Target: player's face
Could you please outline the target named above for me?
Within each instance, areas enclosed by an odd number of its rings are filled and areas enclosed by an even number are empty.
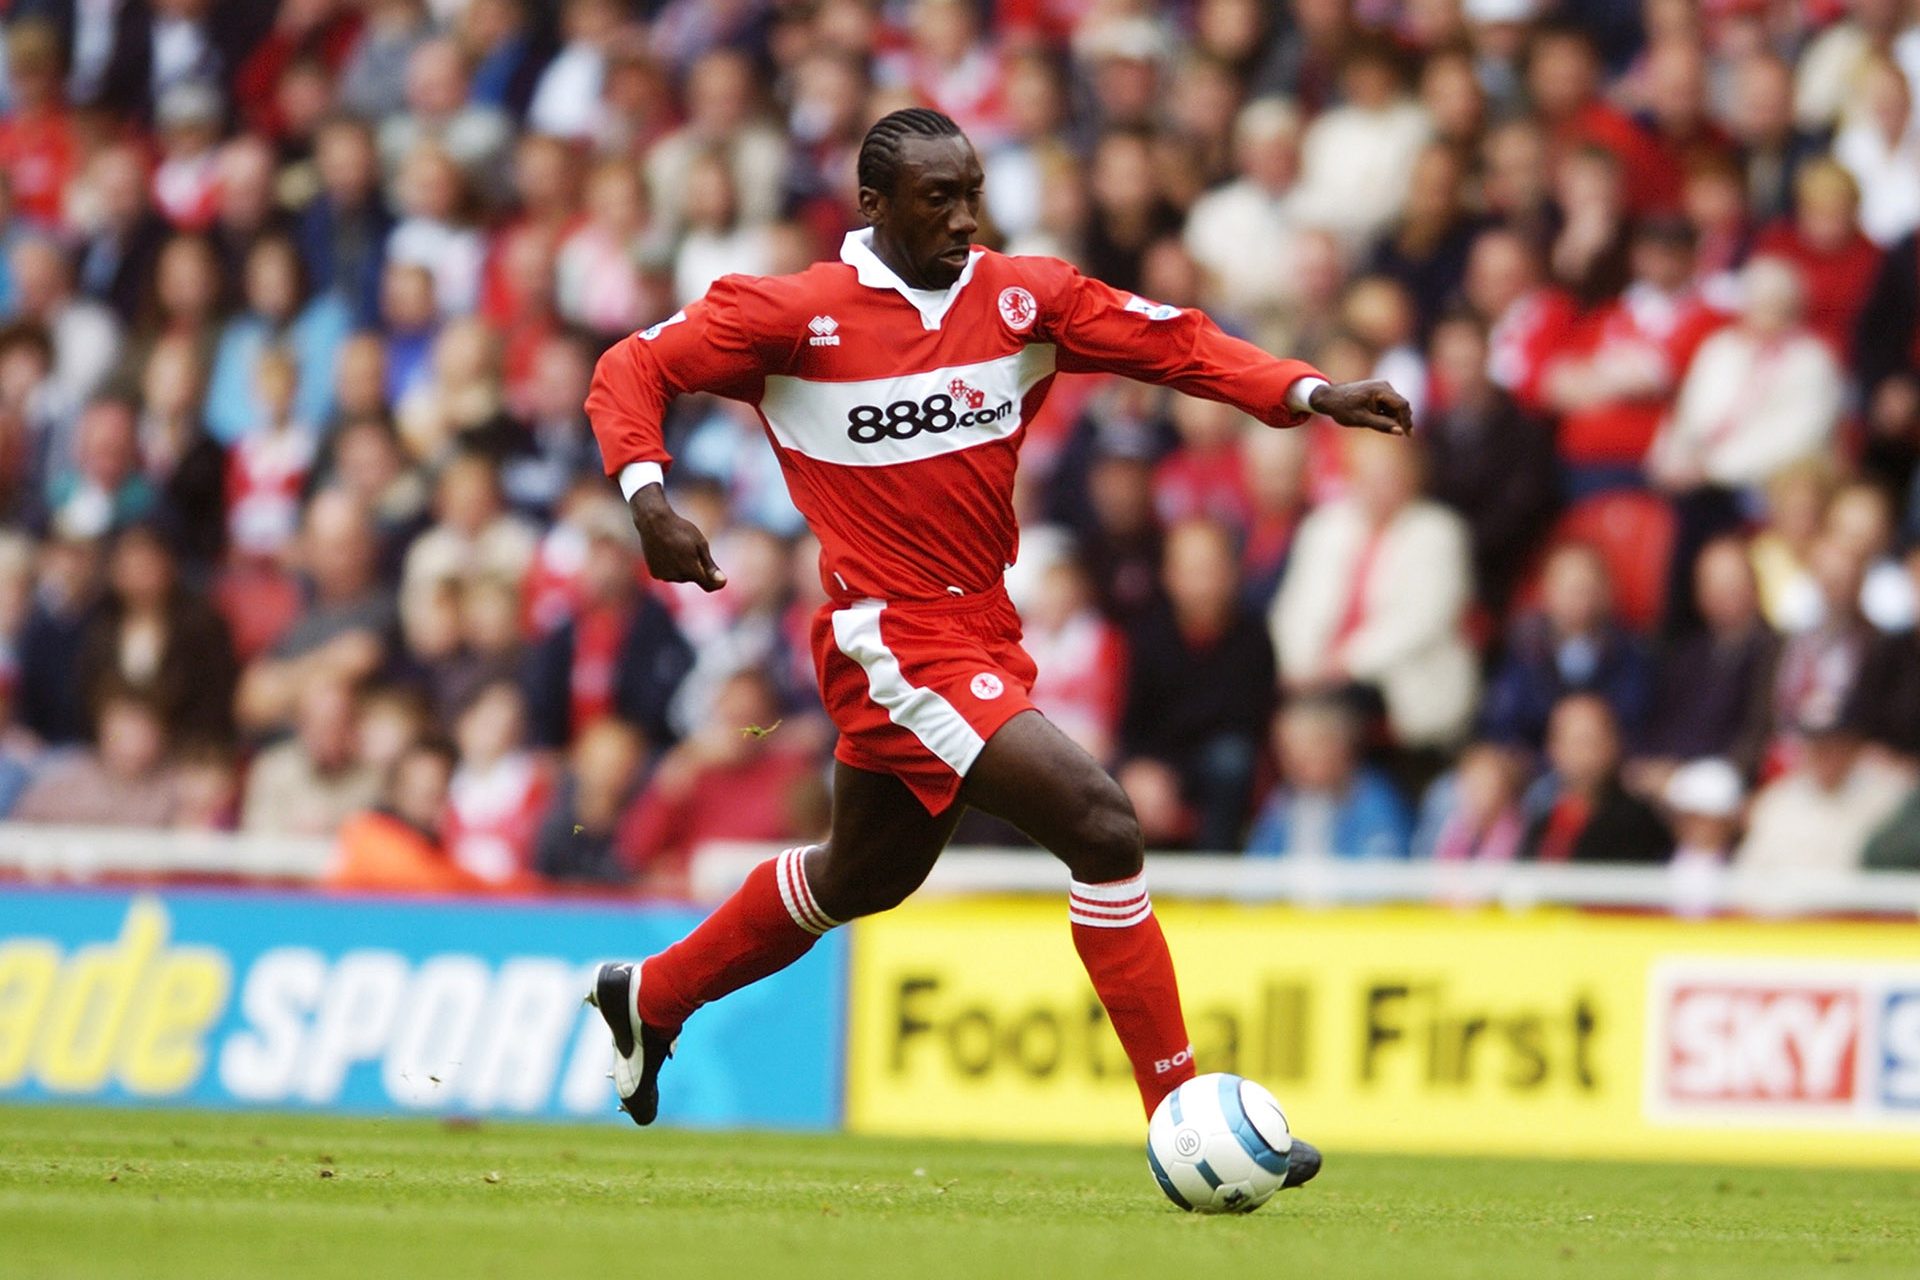
[[[970,143],[960,137],[908,137],[901,142],[899,174],[890,193],[863,187],[860,193],[862,212],[875,229],[875,252],[912,288],[944,289],[955,282],[967,264],[971,243],[978,230],[984,173]]]

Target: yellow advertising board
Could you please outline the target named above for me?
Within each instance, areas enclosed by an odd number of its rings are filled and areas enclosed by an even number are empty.
[[[1304,909],[1164,902],[1157,908],[1174,952],[1200,1070],[1237,1071],[1271,1087],[1300,1132],[1339,1149],[1920,1165],[1920,924],[1697,922],[1551,911],[1521,914],[1429,908]],[[854,926],[846,1118],[855,1131],[1026,1139],[1138,1139],[1143,1128],[1128,1066],[1076,959],[1062,905],[1024,898],[919,903]]]

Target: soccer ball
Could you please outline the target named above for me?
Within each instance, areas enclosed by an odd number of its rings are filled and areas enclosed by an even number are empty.
[[[1287,1121],[1277,1101],[1264,1087],[1236,1075],[1213,1072],[1185,1082],[1162,1100],[1150,1120],[1147,1146],[1148,1162],[1163,1193],[1182,1209],[1205,1213],[1250,1212],[1266,1202],[1285,1183],[1292,1140]]]

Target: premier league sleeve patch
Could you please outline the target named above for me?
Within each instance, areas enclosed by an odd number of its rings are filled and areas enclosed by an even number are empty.
[[[1126,311],[1142,314],[1152,321],[1166,321],[1181,314],[1181,308],[1171,305],[1151,302],[1137,295],[1132,295],[1124,306]]]

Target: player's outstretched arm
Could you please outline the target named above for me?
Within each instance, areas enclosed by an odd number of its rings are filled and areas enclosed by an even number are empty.
[[[1084,276],[1065,263],[1033,258],[1023,263],[1035,288],[1045,300],[1035,334],[1057,345],[1057,368],[1064,372],[1104,371],[1171,387],[1191,395],[1228,403],[1273,426],[1298,426],[1315,411],[1342,425],[1401,435],[1410,434],[1412,427],[1409,403],[1383,380],[1330,384],[1314,366],[1298,360],[1276,358],[1250,343],[1225,333],[1200,310],[1155,303]]]
[[[644,558],[650,573],[656,580],[668,582],[693,582],[709,593],[726,585],[726,576],[714,563],[708,542],[697,526],[672,510],[661,483],[648,483],[637,490],[628,501],[635,527],[641,538]]]
[[[1410,403],[1385,380],[1368,380],[1338,384],[1326,384],[1315,387],[1308,399],[1310,408],[1344,426],[1362,428],[1395,435],[1411,435],[1413,428]]]

